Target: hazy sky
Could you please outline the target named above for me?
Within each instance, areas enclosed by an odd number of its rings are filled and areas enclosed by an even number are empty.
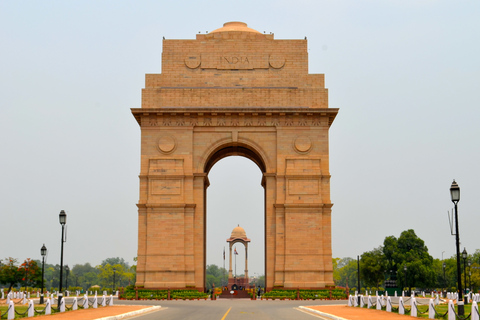
[[[242,21],[261,32],[275,32],[275,39],[308,39],[310,73],[325,73],[331,107],[341,109],[330,130],[330,156],[333,244],[333,257],[353,257],[381,245],[387,235],[399,236],[403,230],[413,229],[425,242],[434,258],[449,257],[455,253],[455,238],[451,235],[446,211],[452,208],[448,189],[455,178],[462,191],[459,205],[461,246],[472,252],[479,248],[480,164],[480,1],[389,0],[214,1],[17,1],[1,0],[0,5],[0,257],[40,259],[40,248],[44,242],[49,250],[48,263],[59,263],[61,228],[57,218],[61,209],[67,212],[68,235],[64,260],[69,265],[88,262],[96,266],[103,258],[120,256],[132,263],[137,251],[137,209],[140,162],[140,129],[129,109],[141,107],[141,91],[146,73],[161,73],[162,39],[193,39],[198,32],[213,31],[228,21]],[[249,275],[263,274],[263,193],[260,171],[250,160],[232,157],[223,160],[213,167],[209,177],[207,263],[222,265],[222,252],[232,229],[240,223],[251,240]],[[238,246],[237,274],[243,273],[242,247]]]

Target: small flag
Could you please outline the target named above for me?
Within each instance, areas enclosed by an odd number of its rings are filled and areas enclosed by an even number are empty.
[[[238,255],[238,253],[235,247],[234,250],[234,254],[237,255]]]
[[[223,258],[225,261],[225,246],[223,249]]]

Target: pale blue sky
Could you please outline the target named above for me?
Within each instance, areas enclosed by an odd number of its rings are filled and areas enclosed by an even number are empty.
[[[480,1],[397,0],[357,1],[157,1],[4,1],[0,3],[0,178],[1,257],[40,258],[40,248],[44,242],[49,250],[49,263],[59,263],[60,239],[59,211],[63,209],[68,213],[68,241],[65,247],[65,263],[100,263],[103,258],[119,256],[132,263],[137,250],[137,215],[140,130],[129,109],[139,107],[145,73],[161,73],[162,36],[171,39],[193,39],[198,32],[212,31],[228,21],[242,21],[261,32],[275,32],[275,39],[308,39],[310,73],[325,73],[331,107],[341,109],[330,131],[333,257],[352,257],[381,245],[385,236],[398,235],[404,230],[413,229],[422,238],[435,258],[454,255],[455,242],[449,231],[447,212],[452,206],[448,188],[455,177],[461,189],[459,208],[461,245],[471,252],[477,249],[480,200],[480,142],[480,41]],[[222,247],[234,226],[240,223],[252,239],[249,270],[251,275],[263,273],[263,196],[258,169],[246,160],[230,158],[219,163],[211,170],[210,181],[220,181],[209,188],[208,263],[222,264]],[[242,208],[224,196],[229,193],[243,193],[252,207]],[[255,213],[239,220],[227,207]],[[222,179],[241,190],[229,191],[220,184]],[[239,257],[237,271],[243,272],[243,262]],[[227,193],[215,195],[215,187]]]

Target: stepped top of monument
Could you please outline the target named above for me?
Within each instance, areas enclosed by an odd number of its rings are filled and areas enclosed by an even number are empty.
[[[210,33],[231,32],[236,32],[234,31],[240,32],[244,32],[261,33],[258,31],[248,27],[246,23],[237,21],[231,21],[233,22],[228,22],[224,23],[223,27],[222,27],[211,32]]]
[[[147,74],[142,97],[142,108],[182,108],[187,107],[228,108],[232,107],[247,108],[269,108],[278,107],[299,108],[328,108],[328,92],[325,87],[324,74],[308,74],[308,51],[306,39],[274,40],[274,33],[263,33],[248,27],[245,22],[231,21],[209,33],[197,34],[195,39],[163,39],[162,74]]]

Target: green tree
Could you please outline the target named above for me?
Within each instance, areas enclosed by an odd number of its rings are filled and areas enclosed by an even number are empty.
[[[346,287],[348,285],[349,288],[356,287],[358,278],[357,273],[357,262],[355,259],[348,257],[340,259],[337,263],[337,267],[339,280],[335,283],[338,286]]]
[[[21,271],[18,266],[18,260],[14,258],[10,257],[5,259],[0,270],[0,283],[3,283],[9,286],[7,294],[8,293],[9,293],[14,285],[20,283],[22,275]]]
[[[437,278],[433,264],[433,258],[429,255],[428,250],[423,240],[418,237],[412,229],[403,231],[398,239],[392,236],[385,238],[383,251],[387,262],[387,266],[392,266],[392,270],[396,270],[398,278],[397,283],[409,288],[418,286],[428,288],[435,286]],[[407,268],[406,272],[404,269],[405,265]]]
[[[228,276],[228,274],[224,268],[220,268],[213,264],[211,265],[207,265],[206,270],[206,286],[208,290],[212,289],[212,285],[215,284],[215,288],[220,286],[224,283],[223,278],[225,273],[225,280]]]
[[[265,288],[265,275],[261,275],[260,277],[259,275],[257,282],[256,281],[256,286],[261,288]]]
[[[98,279],[102,287],[113,288],[114,284],[115,279],[115,287],[118,287],[120,285],[125,273],[125,269],[124,265],[120,264],[113,265],[108,264],[104,265],[100,265],[95,268],[98,270]],[[115,278],[114,275],[114,268],[115,270]]]
[[[71,270],[75,277],[75,284],[81,287],[86,290],[92,286],[98,284],[97,276],[98,270],[90,265],[90,263],[86,263],[84,264],[75,264]]]
[[[21,283],[26,287],[39,286],[41,282],[41,270],[38,266],[36,261],[32,260],[28,257],[19,267],[18,271],[22,278],[21,279]]]
[[[338,262],[342,259],[338,258],[332,258],[333,274],[333,279],[336,285],[337,284],[338,286],[338,282],[340,281],[340,275],[339,273]]]
[[[122,258],[118,257],[111,257],[113,258],[108,258],[102,261],[101,265],[104,266],[108,264],[112,266],[119,265],[121,265],[125,268],[123,269],[127,269],[130,267],[128,263]]]
[[[360,267],[361,277],[364,282],[365,280],[365,285],[370,286],[374,286],[379,287],[384,279],[385,277],[385,272],[387,263],[385,257],[383,253],[382,246],[371,251],[366,252],[361,255],[361,263]]]

